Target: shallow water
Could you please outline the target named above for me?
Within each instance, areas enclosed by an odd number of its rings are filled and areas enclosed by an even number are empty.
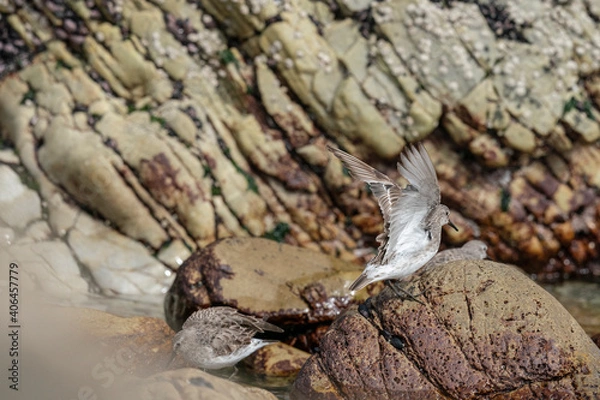
[[[245,386],[250,386],[259,387],[267,390],[276,395],[278,399],[285,400],[289,399],[289,392],[293,383],[293,378],[280,378],[259,376],[246,369],[242,366],[239,366],[236,374],[232,376],[233,369],[230,368],[216,371],[206,371],[214,375],[238,383]]]
[[[562,304],[584,329],[588,335],[592,335],[600,333],[600,284],[587,282],[570,281],[559,284],[547,285],[542,286],[555,297]]]

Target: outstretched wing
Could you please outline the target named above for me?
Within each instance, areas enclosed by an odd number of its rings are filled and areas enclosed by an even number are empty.
[[[398,171],[410,184],[403,189],[386,175],[378,171],[351,155],[338,149],[329,148],[331,152],[339,158],[349,170],[352,176],[367,183],[376,197],[383,215],[384,223],[384,231],[376,238],[380,244],[377,255],[368,263],[377,265],[387,262],[393,251],[401,253],[411,247],[411,241],[403,239],[409,236],[416,240],[418,235],[424,235],[421,225],[430,211],[440,202],[440,192],[436,173],[428,154],[422,143],[415,146],[409,146],[401,155]]]
[[[390,224],[389,241],[390,251],[401,253],[408,250],[412,247],[412,243],[420,239],[425,240],[426,233],[423,229],[422,224],[426,219],[427,215],[440,203],[440,191],[436,173],[425,147],[421,143],[416,146],[409,146],[401,155],[401,160],[398,164],[398,170],[409,183],[403,190],[402,195],[394,205],[390,214]],[[411,240],[406,240],[409,236]]]
[[[429,156],[423,144],[419,143],[418,145],[409,147],[406,151],[401,154],[401,159],[397,166],[399,172],[409,183],[413,187],[420,193],[421,200],[424,200],[430,210],[441,202],[439,185],[436,172]]]
[[[329,150],[341,160],[354,178],[362,181],[368,184],[371,191],[377,199],[383,217],[384,225],[384,231],[376,238],[380,245],[378,249],[378,254],[369,262],[372,264],[378,264],[383,260],[389,240],[389,234],[390,220],[394,204],[398,201],[402,194],[402,189],[386,175],[375,169],[353,156],[339,149],[328,147]]]

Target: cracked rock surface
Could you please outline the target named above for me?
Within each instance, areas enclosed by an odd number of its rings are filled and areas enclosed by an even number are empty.
[[[421,298],[425,304],[400,299],[388,288],[358,308],[353,308],[338,318],[322,339],[319,352],[307,361],[295,382],[292,395],[294,399],[422,398],[461,399],[484,397],[498,399],[559,397],[572,399],[595,398],[600,395],[600,350],[562,306],[551,296],[514,267],[487,261],[451,262],[429,273],[425,279],[413,281],[416,291],[427,290]]]

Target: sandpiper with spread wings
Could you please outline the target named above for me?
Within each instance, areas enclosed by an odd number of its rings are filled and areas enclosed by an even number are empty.
[[[239,313],[235,308],[223,306],[199,310],[192,314],[184,323],[181,330],[175,336],[173,340],[173,350],[193,365],[203,369],[219,369],[232,366],[255,351],[269,344],[275,343],[278,341],[254,338],[255,333],[268,331],[275,332],[283,332],[282,329],[261,319]]]
[[[342,161],[353,177],[367,183],[378,201],[384,219],[384,232],[376,238],[380,244],[377,255],[368,263],[363,272],[348,288],[353,291],[359,290],[371,283],[383,280],[402,279],[409,276],[418,270],[437,253],[440,243],[442,226],[447,224],[458,230],[449,219],[449,210],[446,205],[440,204],[441,196],[435,169],[424,146],[420,144],[416,146],[411,146],[403,153],[397,166],[400,174],[408,181],[408,185],[403,188],[384,174],[342,150],[331,148],[329,150]]]

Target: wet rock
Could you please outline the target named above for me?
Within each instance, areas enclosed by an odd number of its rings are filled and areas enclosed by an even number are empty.
[[[277,343],[272,345],[261,348],[250,356],[244,361],[245,365],[255,373],[266,376],[275,377],[290,377],[296,375],[310,356],[308,353],[283,343]]]
[[[486,261],[445,263],[412,283],[415,291],[427,290],[422,298],[425,304],[399,299],[388,288],[366,303],[361,313],[353,308],[338,318],[321,341],[320,351],[308,360],[294,383],[292,399],[391,398],[426,398],[455,399],[483,397],[506,398],[560,397],[565,398],[594,398],[600,396],[600,350],[562,306],[551,296],[513,267]]]
[[[126,389],[126,396],[118,398],[130,398],[138,400],[160,399],[171,399],[190,400],[194,399],[237,400],[276,400],[275,395],[263,389],[252,387],[246,387],[212,375],[197,369],[188,368],[164,372],[151,376],[146,379],[134,382]]]
[[[157,255],[158,259],[168,266],[173,270],[177,270],[179,267],[191,254],[190,250],[188,249],[182,241],[174,241],[166,246],[162,248]]]
[[[291,334],[307,333],[307,329],[316,332],[319,324],[327,325],[354,300],[344,288],[360,273],[361,267],[320,253],[275,242],[270,240],[253,238],[231,239],[218,241],[192,255],[177,271],[177,276],[165,298],[165,315],[170,326],[177,330],[193,311],[213,305],[228,305],[248,314],[265,317]],[[314,346],[315,337],[307,341]]]
[[[491,167],[497,167],[506,166],[508,163],[508,158],[504,151],[501,148],[499,144],[492,136],[485,134],[481,134],[474,139],[469,145],[469,150],[475,155],[479,157],[486,166]]]

